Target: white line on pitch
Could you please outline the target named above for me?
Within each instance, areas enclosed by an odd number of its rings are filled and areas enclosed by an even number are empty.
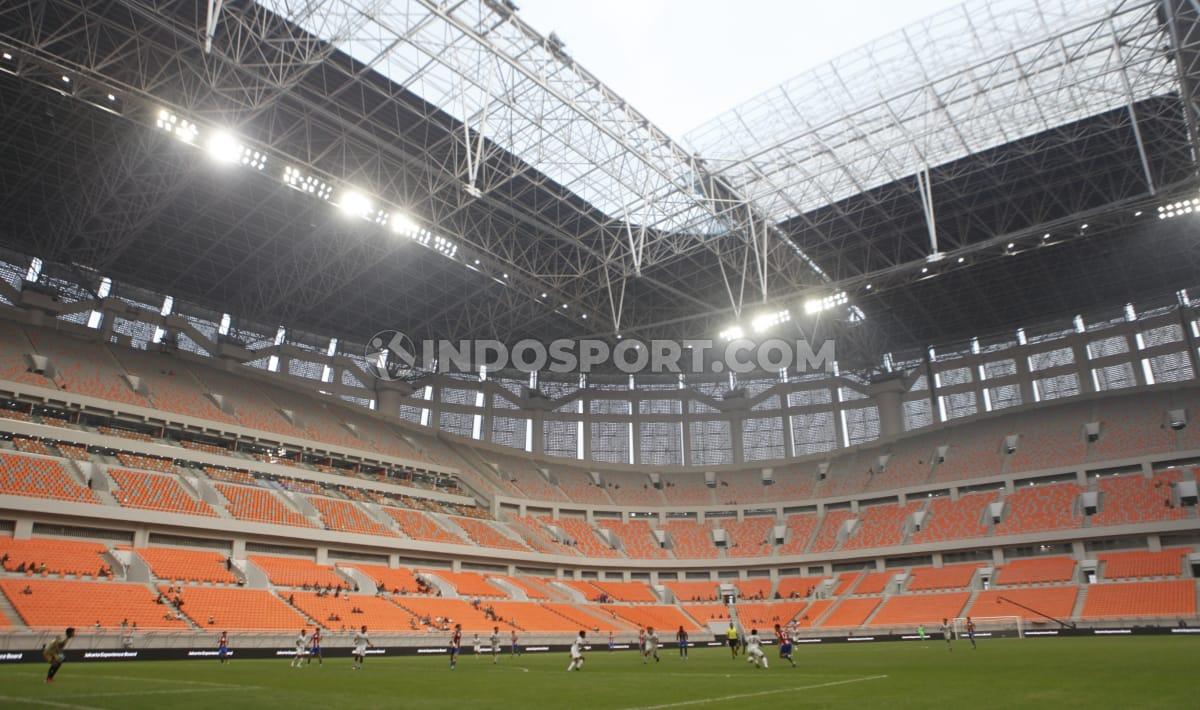
[[[663,710],[661,709],[705,704],[777,694],[837,686],[887,678],[887,675],[877,675],[802,686],[747,693],[684,701],[648,706],[637,706],[626,710]]]
[[[78,705],[31,698],[10,696],[0,696],[0,701],[11,702],[18,704],[38,705],[51,707],[66,708],[72,710],[105,710],[91,706]]]

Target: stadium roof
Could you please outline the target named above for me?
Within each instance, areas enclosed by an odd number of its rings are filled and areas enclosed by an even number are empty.
[[[89,269],[125,284],[153,289],[252,321],[361,340],[380,329],[399,327],[415,337],[564,337],[622,332],[648,337],[707,337],[768,307],[803,311],[803,299],[845,289],[867,321],[827,313],[826,322],[868,361],[888,349],[913,347],[1182,284],[1197,265],[1174,223],[1135,224],[1132,213],[1195,190],[1197,11],[1187,2],[976,2],[932,17],[806,74],[722,116],[687,137],[697,152],[676,142],[570,57],[557,39],[536,34],[506,3],[492,0],[215,3],[216,13],[186,0],[97,4],[83,0],[25,0],[0,7],[0,44],[14,55],[0,80],[2,246]],[[226,128],[267,159],[259,173],[215,168],[153,126],[160,110],[196,124],[203,137]],[[283,182],[285,166],[330,185],[332,203],[357,190],[396,223],[412,219],[428,233],[424,242],[347,218]],[[1135,255],[1114,265],[1114,249]]]

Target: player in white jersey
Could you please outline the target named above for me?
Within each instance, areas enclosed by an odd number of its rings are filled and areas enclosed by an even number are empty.
[[[493,664],[497,663],[501,648],[501,639],[498,626],[495,626],[489,640],[491,644],[491,651],[493,659]]]
[[[374,648],[374,645],[369,638],[367,626],[363,625],[360,630],[356,632],[353,638],[354,649],[353,654],[353,669],[357,670],[362,668],[367,648]]]
[[[947,649],[952,652],[953,648],[953,634],[952,629],[947,618],[944,618],[940,628],[940,630],[947,645]]]
[[[659,638],[654,628],[651,626],[646,628],[646,632],[643,655],[643,662],[645,665],[652,656],[656,662],[660,661],[657,650],[659,643]]]
[[[746,642],[746,655],[749,663],[753,663],[758,668],[768,669],[768,660],[761,647],[761,641],[758,635],[757,629],[752,629],[751,633]]]
[[[473,639],[473,645],[474,655],[478,657],[481,652],[481,643],[480,638],[478,633],[475,633]]]
[[[571,659],[567,669],[568,671],[581,670],[583,666],[584,660],[583,652],[586,641],[586,632],[581,630],[570,648],[570,653]]]
[[[301,629],[294,642],[295,646],[295,652],[290,666],[296,668],[301,667],[307,652],[307,645],[308,641],[304,629]]]

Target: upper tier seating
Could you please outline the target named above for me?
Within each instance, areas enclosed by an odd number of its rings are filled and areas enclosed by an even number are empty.
[[[56,388],[54,383],[38,373],[31,371],[30,365],[26,358],[26,354],[35,351],[22,328],[15,323],[5,320],[0,323],[0,380],[22,383],[52,389]]]
[[[322,521],[328,529],[340,531],[389,537],[397,537],[394,532],[372,518],[365,512],[351,502],[318,496],[307,496],[308,501],[320,512]]]
[[[422,597],[392,597],[392,602],[407,610],[420,619],[428,619],[435,622],[440,616],[448,626],[461,622],[463,631],[467,633],[482,632],[490,633],[494,626],[499,626],[502,631],[507,632],[513,628],[510,623],[490,620],[482,610],[475,608],[465,600]]]
[[[1078,511],[1078,498],[1083,489],[1075,483],[1057,483],[1048,485],[1022,486],[1006,498],[1007,513],[995,527],[996,535],[1011,535],[1060,529],[1077,528],[1082,525],[1082,517]]]
[[[444,528],[425,513],[413,510],[384,506],[383,511],[396,522],[402,532],[411,539],[452,544],[466,544],[465,540]]]
[[[759,578],[757,579],[735,580],[734,585],[738,590],[739,599],[751,599],[766,600],[771,598],[772,581],[768,578]]]
[[[612,599],[624,602],[659,602],[649,586],[643,582],[634,581],[628,582],[607,580],[603,581],[598,580],[591,583],[605,593]]]
[[[870,626],[892,626],[940,623],[941,619],[952,619],[960,616],[970,597],[970,592],[957,592],[911,595],[897,595],[889,597],[870,622]]]
[[[923,506],[923,502],[910,502],[904,505],[875,505],[859,509],[859,525],[842,546],[843,550],[858,549],[866,549],[899,545],[905,537],[907,520]]]
[[[670,557],[669,553],[659,545],[653,534],[649,522],[644,519],[634,519],[622,524],[621,520],[600,519],[598,523],[601,527],[611,531],[621,543],[623,550],[628,557],[640,559],[664,559]]]
[[[93,491],[80,484],[64,470],[61,463],[57,460],[0,452],[0,494],[35,497],[86,503],[98,503]]]
[[[1072,404],[1029,413],[1021,418],[1017,451],[1009,456],[1008,471],[1015,472],[1045,469],[1069,466],[1083,462],[1087,452],[1087,445],[1082,426],[1089,418],[1089,405]]]
[[[892,582],[899,570],[887,570],[867,573],[858,584],[854,588],[854,594],[858,595],[867,594],[878,594],[884,592],[889,584]],[[836,593],[841,594],[842,590]]]
[[[677,602],[700,601],[714,601],[719,598],[717,581],[662,581],[661,583],[674,594]]]
[[[1165,424],[1165,411],[1170,408],[1168,396],[1160,394],[1150,396],[1124,397],[1114,400],[1102,400],[1097,403],[1096,419],[1100,424],[1100,435],[1096,442],[1091,444],[1090,456],[1092,460],[1118,459],[1173,450],[1175,440],[1174,432]]]
[[[605,472],[603,476],[607,492],[614,503],[624,506],[641,506],[660,507],[666,505],[666,501],[661,491],[651,485],[649,477],[645,473],[622,472]]]
[[[895,447],[884,469],[871,476],[866,487],[866,491],[885,491],[896,490],[924,483],[931,476],[932,462],[936,446],[941,442],[938,436],[923,436],[915,439],[905,441]]]
[[[79,461],[90,461],[91,457],[85,446],[65,443],[66,442],[58,442],[55,447],[67,458]]]
[[[809,551],[813,553],[828,552],[834,550],[838,545],[838,535],[845,522],[854,518],[854,514],[849,508],[843,509],[827,510],[815,537],[810,547]]]
[[[813,498],[816,484],[816,473],[810,468],[779,467],[773,470],[773,484],[769,487],[765,487],[770,500],[803,500]]]
[[[516,576],[494,575],[503,581],[516,587],[522,590],[530,600],[547,600],[552,598],[553,594],[544,581],[537,577],[525,576]]]
[[[789,531],[785,543],[778,548],[778,554],[783,555],[801,554],[807,549],[817,528],[819,520],[817,514],[790,514],[786,519],[785,523]]]
[[[86,541],[42,538],[18,539],[0,536],[0,557],[8,557],[2,564],[3,569],[11,572],[40,570],[42,564],[46,565],[46,572],[50,574],[97,575],[105,564],[100,556],[108,548],[102,543]]]
[[[150,442],[154,440],[148,433],[131,429],[124,426],[108,426],[102,425],[96,428],[99,433],[135,441]],[[134,464],[125,464],[129,466]]]
[[[528,551],[529,547],[506,535],[502,534],[485,521],[462,517],[454,517],[454,522],[476,543],[485,547],[523,551]]]
[[[778,492],[774,489],[763,485],[761,473],[757,470],[736,472],[728,472],[717,474],[717,484],[714,493],[718,503],[731,505],[761,502],[765,501],[768,489],[773,494]]]
[[[258,485],[258,480],[251,474],[247,471],[238,469],[227,469],[210,466],[205,466],[204,470],[207,476],[212,480],[253,486]]]
[[[179,469],[174,464],[173,460],[155,456],[147,456],[123,452],[118,452],[117,457],[121,464],[129,468],[166,473],[178,473]]]
[[[662,491],[668,505],[678,506],[713,505],[713,491],[707,487],[703,477],[695,474],[665,474],[661,475]]]
[[[216,513],[205,502],[195,499],[185,491],[179,481],[170,476],[113,468],[108,472],[119,488],[112,494],[122,506],[203,516],[216,517]]]
[[[372,565],[354,562],[349,564],[339,564],[338,567],[351,567],[361,572],[372,580],[379,589],[391,592],[398,592],[404,594],[416,593],[418,588],[416,577],[409,568],[391,568],[378,565]]]
[[[302,527],[314,527],[308,518],[288,508],[269,490],[215,482],[215,487],[228,502],[226,509],[236,519]]]
[[[519,534],[533,549],[549,554],[570,555],[578,555],[579,551],[575,548],[565,544],[554,538],[548,530],[535,518],[527,516],[510,515],[509,527]]]
[[[30,340],[38,352],[51,360],[55,368],[56,380],[64,391],[142,407],[149,407],[150,403],[139,394],[130,389],[127,381],[123,378],[124,372],[105,347],[97,343],[82,341],[47,329],[31,328],[27,331]]]
[[[226,567],[227,555],[213,551],[186,550],[173,548],[139,548],[135,550],[138,556],[145,561],[156,578],[168,581],[187,581],[191,582],[235,584],[238,580]]]
[[[855,627],[861,627],[880,604],[881,597],[843,598],[821,623],[822,628]]]
[[[371,632],[412,631],[420,627],[411,613],[383,598],[359,594],[334,596],[301,591],[287,594],[296,608],[328,629],[337,630],[357,629],[366,624]]]
[[[778,596],[785,599],[792,598],[805,598],[809,596],[814,588],[815,588],[823,581],[822,578],[802,577],[780,577],[777,592]]]
[[[1105,579],[1125,579],[1168,576],[1177,577],[1182,574],[1183,558],[1191,551],[1187,548],[1174,548],[1157,552],[1141,551],[1114,552],[1102,553],[1096,557],[1103,565],[1102,572]]]
[[[1006,423],[987,422],[970,428],[959,427],[951,432],[945,459],[935,466],[932,480],[941,482],[956,481],[970,478],[999,475],[1005,462],[1002,446],[1005,437],[1008,433]]]
[[[248,557],[249,561],[258,567],[265,573],[272,584],[280,586],[292,587],[313,586],[330,587],[347,586],[347,581],[327,566],[319,565],[309,559],[253,555]]]
[[[681,626],[691,633],[700,630],[700,626],[677,607],[671,606],[641,605],[643,606],[608,606],[605,610],[636,626],[651,626],[666,633],[660,634],[660,638],[668,637]]]
[[[1016,559],[1006,562],[998,571],[996,577],[992,580],[993,584],[1008,585],[1067,582],[1073,578],[1076,563],[1074,559],[1064,556],[1053,556],[1049,557],[1035,557]]]
[[[1030,621],[1041,622],[1047,621],[1043,615],[1066,620],[1072,614],[1078,592],[1078,586],[1064,586],[993,590],[981,591],[965,614],[981,617],[998,616],[1020,616]],[[1004,600],[1008,599],[1027,608],[1010,603]],[[1031,609],[1041,613],[1034,613]]]
[[[874,463],[859,455],[853,455],[839,459],[833,461],[825,479],[818,482],[816,494],[819,497],[834,497],[849,496],[864,491],[869,479],[869,472]]]
[[[1196,616],[1197,587],[1193,580],[1096,584],[1089,586],[1081,617],[1086,618],[1122,617],[1126,618],[1146,617],[1191,618]]]
[[[155,603],[155,597],[146,586],[111,582],[86,582],[19,578],[0,580],[0,588],[26,625],[34,628],[60,630],[68,625],[82,629],[94,627],[98,621],[102,628],[118,628],[124,620],[144,630],[155,629],[186,630],[187,626],[184,622],[175,618],[169,607]],[[27,587],[31,593],[23,593]]]
[[[189,369],[209,392],[219,394],[232,405],[235,417],[243,425],[252,429],[293,437],[299,439],[308,439],[308,433],[294,426],[286,420],[264,390],[246,377],[240,377],[196,364],[188,364]]]
[[[472,572],[452,572],[438,569],[434,574],[454,587],[459,596],[472,597],[496,597],[501,598],[507,596],[506,592],[490,583],[483,575]]]
[[[668,519],[665,524],[665,529],[670,539],[675,556],[680,559],[705,559],[718,557],[719,549],[713,544],[709,524],[701,524],[691,519]]]
[[[182,611],[198,625],[213,630],[235,630],[294,631],[311,625],[299,612],[266,590],[214,587],[184,587],[181,596],[184,602]]]
[[[39,439],[19,436],[15,436],[11,439],[15,449],[21,452],[46,456],[54,456],[55,454],[46,443]]]
[[[727,534],[727,556],[732,557],[758,557],[770,555],[772,545],[769,539],[776,520],[774,516],[754,516],[744,518],[741,522],[734,519],[723,519],[720,524]]]
[[[997,492],[979,492],[962,495],[958,500],[951,500],[949,496],[940,496],[931,500],[920,530],[915,531],[909,540],[914,544],[951,540],[980,538],[987,536],[989,530],[987,513],[989,504],[998,499]]]
[[[587,557],[598,558],[616,558],[622,556],[598,537],[587,521],[578,518],[560,517],[556,522],[546,517],[544,521],[559,525],[575,542],[576,546],[581,554]]]
[[[370,449],[368,442],[359,439],[346,428],[339,413],[330,409],[326,402],[313,402],[311,398],[300,395],[279,387],[272,387],[269,391],[272,401],[280,407],[295,413],[297,428],[302,428],[308,438],[348,450],[360,450],[365,451]]]
[[[968,587],[977,569],[982,565],[978,563],[970,563],[945,566],[941,568],[921,567],[912,569],[906,587],[907,591],[941,590],[946,589],[962,589]]]
[[[130,374],[141,378],[149,388],[150,395],[155,407],[165,411],[206,420],[227,423],[235,423],[235,419],[219,409],[213,401],[206,396],[202,385],[188,369],[180,366],[179,361],[167,355],[117,347],[111,351]]]
[[[579,592],[588,601],[597,602],[607,594],[592,583],[592,582],[584,580],[577,580],[564,579],[557,580],[559,584]]]
[[[534,500],[549,501],[568,501],[569,499],[561,490],[547,481],[540,471],[534,470],[527,464],[520,462],[512,462],[511,465],[504,465],[505,470],[509,471],[515,478],[514,482],[523,496]]]
[[[1148,479],[1138,473],[1098,479],[1098,489],[1101,495],[1100,510],[1090,518],[1091,526],[1126,524],[1160,520],[1176,520],[1188,518],[1190,510],[1174,505],[1172,495],[1172,484],[1183,479],[1183,471],[1173,469],[1159,473]]]
[[[587,473],[573,469],[561,468],[554,471],[560,489],[570,500],[581,503],[606,505],[610,505],[612,501],[603,486],[593,483]]]

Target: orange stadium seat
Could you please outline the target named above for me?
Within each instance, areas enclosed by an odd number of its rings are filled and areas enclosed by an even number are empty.
[[[125,373],[109,352],[102,344],[79,340],[63,334],[39,328],[31,328],[27,331],[30,340],[39,353],[49,358],[55,367],[56,379],[63,390],[97,398],[137,406],[148,407],[149,403],[139,394],[133,391],[122,377]]]
[[[1099,438],[1092,444],[1090,453],[1093,460],[1116,459],[1169,451],[1174,447],[1174,432],[1164,425],[1164,413],[1169,408],[1168,397],[1158,396],[1127,398],[1097,402],[1097,418],[1100,424]]]
[[[1010,535],[1081,527],[1083,517],[1079,514],[1077,500],[1082,490],[1076,483],[1057,483],[1048,485],[1022,486],[1006,498],[1008,512],[995,529],[996,535]]]
[[[195,624],[207,629],[249,631],[253,630],[274,631],[293,631],[312,625],[298,611],[267,590],[214,587],[183,587],[180,596],[184,602],[182,610]],[[161,585],[159,590],[165,593],[166,585]]]
[[[838,546],[838,534],[846,520],[854,519],[854,513],[847,509],[837,509],[835,510],[827,510],[814,539],[810,547],[810,552],[816,553],[832,551]]]
[[[463,529],[473,542],[485,547],[523,551],[528,551],[529,547],[510,537],[499,532],[487,522],[470,518],[456,517],[452,520]]]
[[[12,441],[14,448],[21,452],[46,456],[54,456],[55,454],[41,439],[18,436],[13,436]]]
[[[866,574],[854,589],[853,593],[857,595],[868,594],[878,594],[884,592],[900,570],[886,570],[888,571],[873,572]]]
[[[67,458],[78,461],[90,461],[91,457],[85,446],[60,442],[56,442],[55,447]]]
[[[739,621],[743,624],[749,624],[769,628],[776,623],[786,626],[809,605],[807,601],[777,601],[775,602],[738,602],[737,607]]]
[[[402,532],[411,539],[452,544],[465,544],[466,541],[444,528],[424,513],[413,510],[384,506],[383,511],[396,522]]]
[[[676,558],[683,559],[706,559],[719,557],[719,549],[713,544],[709,524],[701,524],[693,520],[667,519],[664,528],[668,534]]]
[[[513,530],[535,550],[549,554],[572,555],[580,554],[578,550],[555,539],[539,520],[531,516],[510,515],[509,527]]]
[[[142,585],[111,582],[85,582],[18,578],[14,579],[0,580],[0,588],[26,625],[34,628],[47,629],[61,629],[69,625],[83,628],[94,627],[98,621],[102,628],[117,628],[126,620],[131,624],[136,623],[139,629],[157,629],[186,630],[187,624],[175,618],[169,607],[155,603],[155,597],[148,588]],[[31,593],[23,593],[27,587]]]
[[[772,547],[770,537],[776,521],[775,516],[754,516],[745,518],[741,521],[734,519],[723,519],[720,524],[727,534],[727,556],[732,557],[760,557],[770,555]]]
[[[731,616],[727,606],[723,604],[681,604],[682,610],[702,626],[714,622],[725,622],[730,620]]]
[[[612,501],[603,486],[593,483],[591,479],[585,472],[565,468],[554,470],[559,489],[572,501],[581,503],[605,505],[611,505]]]
[[[949,496],[940,496],[931,500],[920,530],[914,532],[910,540],[913,544],[985,537],[989,533],[988,518],[988,505],[998,499],[998,492],[980,492],[962,495],[956,500],[951,500]]]
[[[871,491],[895,490],[924,483],[929,477],[933,466],[932,459],[936,445],[935,439],[925,436],[912,441],[905,441],[896,447],[883,470],[875,473],[869,479],[866,490]]]
[[[654,536],[649,522],[644,519],[630,520],[624,523],[618,520],[603,519],[597,521],[601,527],[611,531],[621,543],[623,549],[628,557],[640,559],[664,559],[670,557],[668,551],[661,547]]]
[[[240,377],[197,364],[189,363],[187,367],[208,391],[222,395],[232,406],[236,420],[248,428],[293,437],[299,439],[308,439],[308,433],[294,426],[285,419],[267,393],[255,383],[244,377]]]
[[[507,597],[506,592],[490,583],[483,575],[472,572],[452,572],[438,569],[434,574],[454,587],[459,595],[470,597]]]
[[[296,608],[327,629],[336,630],[356,629],[366,624],[372,632],[378,631],[383,632],[412,631],[418,629],[418,623],[411,613],[381,597],[357,594],[329,595],[300,591],[286,594]]]
[[[552,598],[552,593],[543,580],[537,577],[525,576],[518,576],[494,575],[498,578],[524,591],[527,597],[532,600],[546,600]]]
[[[436,623],[436,619],[441,618],[449,625],[461,622],[464,632],[490,632],[494,626],[499,626],[504,632],[514,628],[509,623],[490,620],[481,609],[477,609],[465,600],[424,597],[392,597],[391,601],[416,616],[418,620],[427,619]]]
[[[906,587],[907,591],[918,591],[967,588],[976,572],[983,564],[977,563],[951,565],[940,568],[922,567],[912,569]]]
[[[79,483],[65,471],[61,463],[55,459],[33,457],[4,452],[0,452],[0,493],[19,496],[27,496],[85,503],[99,503],[93,492]]]
[[[209,582],[215,583],[234,584],[239,580],[226,567],[227,555],[213,551],[201,551],[170,548],[139,548],[134,551],[147,563],[156,578],[167,581]]]
[[[548,515],[541,519],[547,523],[559,525],[574,541],[579,553],[586,557],[599,558],[614,558],[622,556],[598,537],[589,523],[585,520],[574,518],[562,517],[557,520],[552,520]]]
[[[505,466],[506,470],[513,474],[515,478],[514,483],[525,497],[535,500],[550,501],[566,501],[570,499],[557,487],[547,481],[539,471],[531,470],[528,465],[520,462],[513,462],[512,466]]]
[[[765,488],[770,500],[802,500],[814,498],[816,482],[816,475],[812,470],[803,471],[797,468],[774,468],[772,476],[773,484]]]
[[[1159,473],[1150,478],[1137,474],[1129,474],[1116,477],[1100,478],[1096,484],[1101,495],[1100,510],[1090,518],[1090,526],[1117,525],[1162,520],[1178,520],[1188,518],[1191,511],[1173,504],[1172,484],[1183,479],[1183,471],[1174,469]]]
[[[820,578],[790,577],[781,577],[778,584],[777,595],[781,598],[787,599],[792,598],[803,598],[808,597],[811,593],[824,580]]]
[[[611,631],[618,632],[627,631],[634,627],[632,623],[616,618],[603,607],[555,603],[546,603],[541,605],[548,610],[561,616],[574,625],[572,629],[584,629],[592,631],[605,632]]]
[[[332,570],[329,566],[319,565],[309,559],[253,555],[247,559],[265,573],[272,584],[289,587],[316,586],[329,587],[348,586],[347,581]]]
[[[270,490],[229,484],[215,483],[215,487],[228,501],[226,508],[233,517],[243,520],[301,527],[315,527],[308,518],[288,508]]]
[[[795,625],[802,628],[810,628],[814,626],[821,617],[835,602],[835,600],[827,599],[813,600],[794,620]]]
[[[1102,573],[1105,579],[1125,579],[1151,577],[1179,577],[1182,573],[1182,560],[1191,551],[1187,548],[1175,548],[1157,552],[1141,551],[1115,552],[1102,553],[1098,555],[1098,560],[1103,563]]]
[[[628,606],[613,605],[604,608],[610,613],[630,623],[640,627],[653,626],[656,630],[673,632],[681,626],[690,632],[700,630],[700,626],[679,608],[674,606],[656,606],[650,605]]]
[[[591,582],[584,580],[574,580],[564,579],[562,580],[556,580],[561,584],[579,592],[589,601],[599,601],[604,593],[596,586]]]
[[[770,579],[761,578],[757,579],[735,580],[734,585],[738,590],[739,600],[745,600],[755,599],[764,600],[771,598],[771,593],[772,583]]]
[[[1006,562],[998,571],[991,583],[1001,585],[1040,584],[1072,581],[1076,563],[1073,558],[1062,556],[1052,556],[1050,557],[1036,557],[1016,559]]]
[[[789,532],[785,543],[776,551],[781,555],[801,554],[807,549],[818,526],[819,519],[817,514],[790,514],[785,522]]]
[[[763,485],[761,473],[757,471],[730,472],[717,474],[717,485],[713,491],[718,503],[732,505],[762,502],[766,500],[768,489],[773,495],[779,493],[774,487],[769,488]]]
[[[602,581],[597,580],[591,583],[608,595],[612,599],[624,602],[646,602],[657,603],[658,601],[652,590],[646,583],[638,581],[627,582],[606,580]]]
[[[210,466],[205,466],[204,470],[210,479],[231,483],[235,483],[254,486],[258,484],[257,479],[247,471],[235,469],[227,469]]]
[[[359,563],[352,563],[348,564],[339,564],[338,567],[350,567],[361,572],[370,578],[379,588],[390,592],[395,591],[402,593],[415,593],[418,587],[416,578],[410,569],[401,567],[397,568],[391,568],[378,565],[371,565]]]
[[[842,545],[842,550],[866,549],[899,545],[904,540],[906,521],[923,506],[923,502],[910,502],[904,505],[875,505],[859,509],[859,524],[852,534]]]
[[[98,575],[102,567],[107,566],[101,556],[107,549],[106,545],[97,542],[43,538],[17,539],[6,537],[0,537],[0,557],[7,556],[2,566],[5,570],[12,572],[23,571],[27,573],[31,566],[39,570],[43,563],[46,567],[46,572],[50,574],[89,575]],[[24,566],[24,570],[17,569]]]
[[[970,597],[969,591],[912,595],[897,595],[887,598],[870,622],[870,626],[895,626],[940,623],[942,619],[952,619],[960,616]]]
[[[1126,618],[1145,617],[1194,618],[1197,612],[1197,587],[1193,580],[1115,583],[1089,585],[1081,617],[1087,619],[1091,618],[1122,617]]]
[[[380,523],[371,518],[366,512],[360,509],[351,502],[318,496],[307,496],[308,501],[320,512],[322,521],[328,529],[340,531],[389,537],[396,537],[395,533]]]
[[[714,581],[662,581],[661,583],[674,594],[677,602],[700,601],[712,601],[718,599],[718,583]]]
[[[680,506],[713,505],[713,491],[707,487],[703,477],[695,474],[664,474],[660,477],[662,485],[662,493],[668,505]]]
[[[821,623],[821,628],[861,627],[882,601],[880,597],[864,597],[862,598],[849,598],[840,601],[837,605]]]
[[[980,593],[965,614],[978,617],[1001,616],[1019,616],[1034,622],[1046,621],[1045,616],[1066,620],[1072,615],[1079,588],[1073,585],[1064,586],[1012,589],[991,589]]]
[[[666,505],[666,500],[663,495],[662,491],[652,486],[647,475],[643,473],[621,472],[605,472],[604,477],[606,491],[615,504],[626,506],[647,506],[656,507]]]
[[[125,466],[130,468],[167,473],[178,473],[179,469],[174,464],[173,460],[154,456],[147,456],[122,452],[117,453],[118,460]]]
[[[205,396],[204,388],[191,372],[170,356],[123,348],[113,348],[113,353],[128,372],[141,378],[148,387],[154,406],[165,411],[206,420],[233,424],[234,418],[220,410],[212,400]]]
[[[34,352],[34,347],[19,324],[9,321],[2,321],[0,325],[0,380],[22,383],[56,390],[55,384],[43,376],[31,370],[25,354]]]
[[[580,625],[560,613],[551,610],[540,604],[529,602],[498,601],[489,603],[496,615],[525,632],[546,633],[574,633],[580,629]]]
[[[201,516],[216,517],[216,514],[208,504],[189,495],[184,489],[178,480],[168,475],[156,474],[114,468],[107,471],[119,488],[112,494],[122,506],[127,507],[173,512]]]
[[[948,445],[945,460],[935,465],[932,480],[940,482],[953,481],[1000,474],[1004,464],[1004,456],[1002,446],[1005,436],[1010,433],[1004,423],[989,422],[969,429],[962,429],[952,432]]]
[[[1020,422],[1019,438],[1016,452],[1008,457],[1008,471],[1014,472],[1045,469],[1073,465],[1085,461],[1087,451],[1087,443],[1083,433],[1083,424],[1090,418],[1088,405],[1065,405],[1042,411],[1029,412]]]

